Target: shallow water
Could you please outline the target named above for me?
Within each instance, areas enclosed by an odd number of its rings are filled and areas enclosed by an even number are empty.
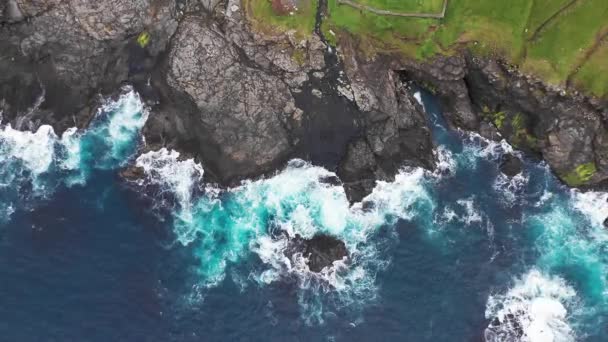
[[[380,182],[364,204],[349,207],[342,188],[324,181],[334,173],[296,159],[271,178],[248,181],[233,189],[219,189],[205,183],[204,166],[179,158],[177,152],[161,150],[138,156],[139,132],[148,116],[137,95],[127,88],[121,98],[106,103],[87,131],[70,130],[60,138],[47,126],[34,133],[17,132],[6,126],[0,132],[0,334],[5,341],[209,341],[242,340],[299,341],[303,340],[338,341],[397,340],[418,341],[603,341],[608,330],[608,235],[601,222],[608,213],[608,194],[572,192],[559,184],[546,165],[526,158],[524,172],[510,181],[498,171],[500,155],[513,149],[506,143],[491,143],[478,136],[448,130],[432,96],[418,93],[429,115],[440,163],[436,172],[405,168],[392,183]],[[310,273],[301,256],[290,260],[282,257],[287,235],[312,236],[322,231],[343,238],[351,253],[351,260],[319,274]],[[145,169],[147,180],[127,185],[118,179],[117,170],[132,159]],[[137,196],[144,191],[151,195],[146,200]]]

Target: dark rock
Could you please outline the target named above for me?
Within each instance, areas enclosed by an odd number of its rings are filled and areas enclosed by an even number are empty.
[[[525,332],[521,323],[517,315],[525,315],[524,311],[516,314],[509,313],[504,316],[502,320],[497,317],[494,317],[487,328],[485,333],[486,337],[485,340],[494,341],[498,340],[515,341],[519,341],[524,336]]]
[[[577,179],[574,185],[595,186],[608,178],[608,112],[605,101],[584,97],[571,89],[561,89],[549,86],[534,78],[520,73],[515,69],[494,58],[480,58],[466,52],[460,55],[440,57],[426,63],[415,61],[405,61],[402,66],[405,77],[430,90],[439,97],[444,114],[452,126],[480,132],[487,139],[498,139],[497,131],[515,147],[536,157],[542,156],[558,176],[565,180],[580,166],[593,162],[594,172],[583,179]],[[483,119],[494,124],[495,129],[491,128]]]
[[[507,176],[511,178],[522,172],[522,166],[523,166],[522,162],[518,157],[511,154],[506,154],[502,156],[500,164],[500,171]]]
[[[270,170],[286,159],[294,150],[289,128],[299,124],[303,113],[296,106],[288,87],[281,79],[260,69],[214,26],[209,26],[203,17],[189,16],[182,21],[173,42],[175,48],[171,51],[168,62],[167,83],[175,93],[183,94],[183,99],[191,104],[191,112],[174,111],[168,118],[174,122],[172,126],[161,127],[163,131],[147,131],[147,135],[162,134],[182,140],[188,139],[194,144],[193,148],[209,170],[224,183]],[[173,132],[166,131],[173,128]]]
[[[145,31],[150,38],[145,50],[148,55],[156,56],[164,49],[177,24],[172,11],[175,1],[139,0],[103,0],[94,2],[83,0],[42,0],[38,1],[10,0],[4,12],[12,23],[0,29],[0,109],[4,114],[4,123],[9,122],[19,129],[28,129],[44,123],[52,125],[58,133],[74,125],[81,127],[88,123],[100,93],[108,95],[113,92],[124,82],[130,81],[138,76],[129,71],[129,61],[137,35]],[[146,79],[146,72],[153,68],[153,62],[140,69],[141,79]],[[14,98],[13,93],[25,94]],[[21,19],[15,14],[18,9]]]
[[[468,94],[467,85],[465,78],[467,71],[466,59],[459,55],[455,55],[450,57],[440,56],[430,62],[422,63],[418,61],[407,60],[403,61],[398,70],[403,70],[403,74],[406,79],[415,81],[419,85],[435,94],[439,98],[444,115],[451,126],[462,128],[469,130],[478,130],[479,119],[474,110]]]
[[[286,256],[290,258],[296,253],[300,253],[308,259],[308,267],[313,272],[321,272],[326,267],[331,267],[334,261],[339,261],[348,256],[348,251],[343,241],[330,235],[323,234],[319,234],[309,239],[305,239],[298,235],[291,239],[288,247],[285,252]]]
[[[391,71],[391,67],[398,68],[390,58],[379,58],[372,61],[358,60],[355,48],[345,43],[344,54],[349,57],[344,60],[345,70],[349,80],[354,101],[363,113],[362,118],[364,130],[362,136],[356,138],[349,144],[345,156],[338,169],[338,174],[344,182],[347,195],[351,202],[359,201],[372,191],[376,180],[392,181],[400,168],[406,165],[434,168],[431,134],[426,122],[425,114],[420,111],[409,91],[402,82],[399,74]]]
[[[120,176],[124,179],[130,181],[136,181],[144,178],[145,176],[145,172],[143,168],[135,165],[131,165],[120,171]]]
[[[483,137],[489,140],[496,141],[500,141],[502,138],[499,131],[497,130],[495,126],[485,121],[481,121],[483,122],[480,122],[479,130],[479,134]]]
[[[608,228],[608,217],[604,220],[603,224],[605,228]]]
[[[323,53],[325,46],[316,35],[298,42],[288,33],[271,37],[262,36],[251,32],[250,27],[245,20],[240,1],[229,0],[226,5],[225,20],[212,21],[210,17],[192,14],[185,16],[172,40],[172,45],[165,64],[152,81],[160,91],[160,105],[154,108],[144,130],[146,140],[152,148],[165,146],[187,152],[204,163],[209,180],[225,185],[234,185],[244,178],[255,177],[275,170],[283,165],[285,161],[296,156],[301,140],[302,124],[305,120],[305,113],[296,106],[293,94],[308,80],[308,72],[324,67]],[[301,58],[296,62],[292,56],[297,52]]]
[[[608,177],[608,130],[602,118],[605,111],[592,104],[589,100],[573,93],[563,97],[564,91],[546,86],[530,77],[520,74],[498,61],[494,60],[469,56],[467,60],[467,73],[466,77],[469,95],[473,104],[483,115],[491,117],[500,111],[502,118],[495,121],[501,133],[511,144],[524,151],[542,155],[559,177],[570,174],[579,166],[594,161],[595,172],[580,185],[597,184]]]

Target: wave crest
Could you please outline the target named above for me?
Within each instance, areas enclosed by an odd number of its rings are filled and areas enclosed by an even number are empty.
[[[485,315],[491,321],[484,334],[486,342],[512,341],[533,342],[567,342],[574,341],[576,336],[568,321],[569,315],[576,306],[578,301],[576,291],[561,278],[548,276],[536,269],[532,269],[520,279],[515,279],[513,287],[503,294],[492,295],[488,298]]]

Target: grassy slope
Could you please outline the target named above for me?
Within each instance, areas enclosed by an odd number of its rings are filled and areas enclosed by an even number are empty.
[[[356,0],[359,4],[367,5],[378,9],[396,11],[401,12],[420,13],[424,12],[429,13],[438,13],[442,11],[443,0]]]
[[[315,17],[318,4],[318,0],[306,0],[300,1],[301,4],[297,11],[292,15],[281,16],[275,15],[271,6],[271,2],[267,0],[242,0],[243,5],[249,18],[253,19],[252,21],[256,29],[262,32],[268,33],[281,32],[287,30],[295,30],[297,35],[301,38],[308,36],[314,31]]]
[[[515,0],[501,1],[479,0],[449,0],[446,17],[442,19],[429,19],[382,16],[337,4],[337,0],[328,0],[328,16],[324,21],[323,30],[328,38],[333,38],[329,31],[335,32],[339,36],[348,33],[358,41],[359,48],[368,55],[380,53],[399,53],[411,58],[425,59],[438,54],[451,54],[465,46],[480,54],[495,54],[506,57],[511,63],[518,65],[525,71],[539,76],[549,83],[564,85],[569,78],[578,88],[600,97],[608,97],[608,41],[598,45],[595,40],[608,29],[608,0],[576,0],[571,4],[572,0]],[[302,10],[293,17],[278,17],[273,14],[268,0],[242,0],[252,8],[253,16],[267,27],[294,28],[303,34],[311,32],[314,25],[314,7],[318,1],[300,0],[311,5],[310,10]],[[376,8],[404,12],[440,12],[442,0],[353,0]]]

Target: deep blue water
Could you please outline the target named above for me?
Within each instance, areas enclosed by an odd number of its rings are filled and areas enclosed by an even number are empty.
[[[203,165],[178,160],[176,152],[162,150],[137,157],[141,129],[148,115],[134,92],[126,92],[121,98],[104,106],[88,130],[58,137],[46,126],[35,134],[4,128],[0,133],[0,341],[484,341],[605,341],[608,330],[608,235],[601,223],[608,214],[608,194],[573,192],[561,186],[544,164],[525,158],[525,171],[511,181],[497,170],[501,154],[512,149],[505,143],[492,143],[473,135],[448,130],[431,95],[421,94],[433,127],[441,167],[433,173],[417,169],[404,169],[393,183],[380,183],[365,205],[349,207],[342,189],[319,180],[331,172],[297,160],[273,177],[249,182],[227,191],[205,185]],[[287,241],[277,237],[279,231],[307,236],[322,232],[340,236],[351,250],[351,262],[316,275],[310,273],[300,259],[285,260],[281,251]],[[119,169],[134,159],[147,172],[146,182],[126,185],[117,175]]]

